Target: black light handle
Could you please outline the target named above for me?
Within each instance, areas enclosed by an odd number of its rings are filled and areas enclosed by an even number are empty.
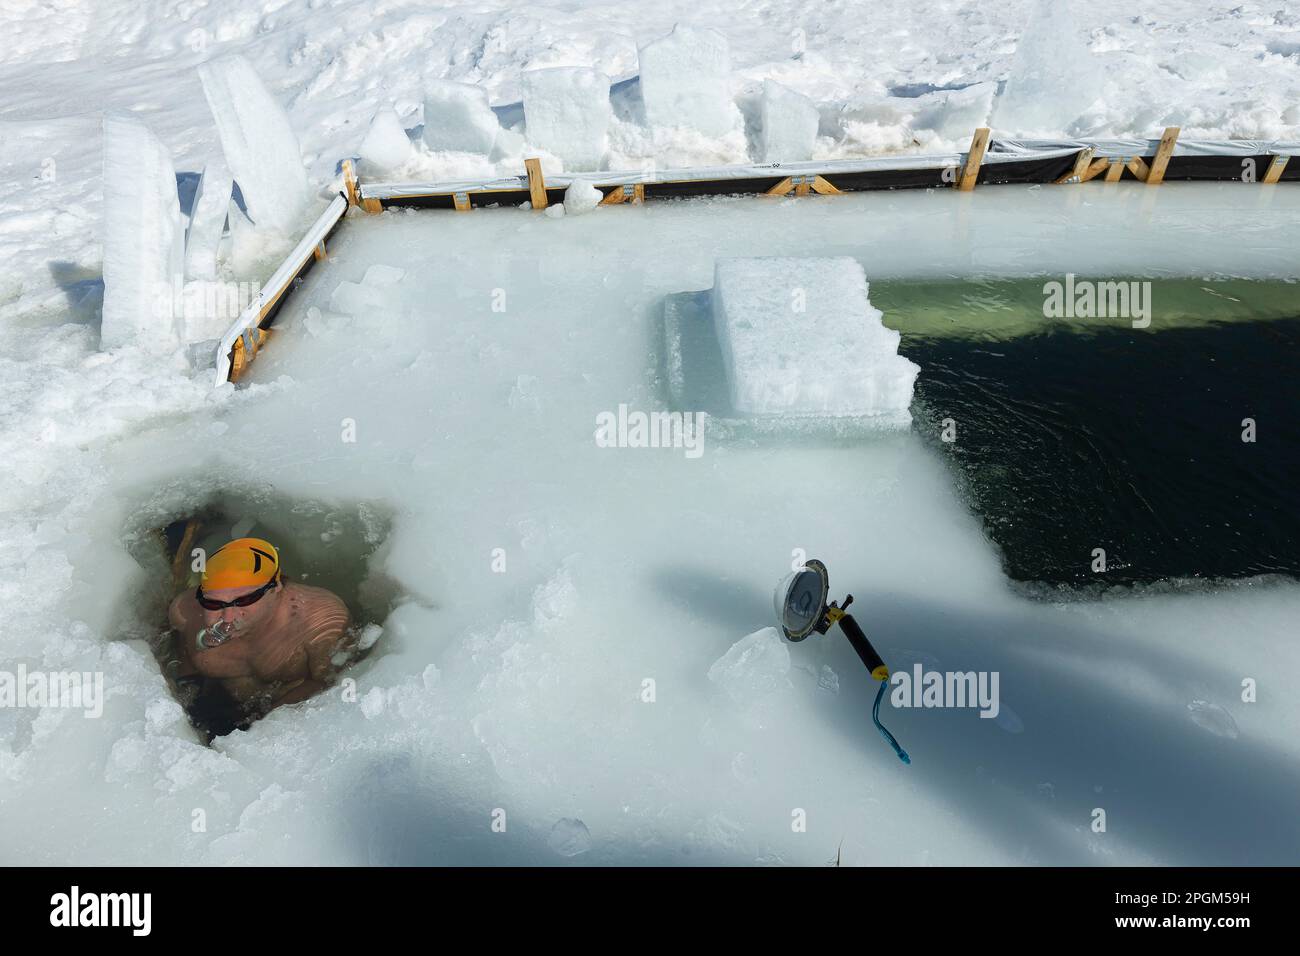
[[[873,679],[884,681],[888,680],[889,674],[888,668],[867,638],[865,634],[852,616],[848,614],[842,614],[838,622],[843,632],[864,664],[870,672]]]

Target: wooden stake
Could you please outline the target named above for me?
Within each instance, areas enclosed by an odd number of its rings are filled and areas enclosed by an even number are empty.
[[[373,214],[379,214],[382,210],[382,204],[379,199],[361,199],[361,205],[364,211]]]
[[[974,189],[980,169],[988,144],[990,136],[990,128],[980,128],[975,131],[958,186],[959,191],[970,191]]]
[[[326,257],[326,250],[324,240],[313,249],[313,255],[316,261],[323,261]]]
[[[532,210],[543,210],[548,207],[548,202],[540,160],[536,158],[527,158],[525,162],[529,187]]]
[[[358,184],[352,159],[347,159],[343,161],[343,172],[347,198],[349,205],[354,206],[359,204],[359,195]]]
[[[1180,132],[1180,127],[1171,126],[1165,129],[1156,153],[1151,164],[1150,170],[1144,181],[1149,185],[1155,185],[1163,182],[1167,166]]]
[[[452,195],[455,208],[458,212],[466,212],[470,211],[472,207],[467,193],[463,192],[456,192]]]
[[[1056,180],[1054,184],[1062,184],[1084,182],[1083,177],[1089,168],[1095,151],[1095,147],[1087,147],[1079,152],[1072,171]]]
[[[796,177],[792,177],[794,184],[794,192],[796,196],[804,196],[808,195],[811,189],[811,177],[805,176],[800,176]]]
[[[842,191],[821,176],[814,176],[812,183],[812,189],[819,194],[826,195],[843,195]]]
[[[1109,166],[1105,178],[1105,182],[1110,183],[1119,182],[1126,165],[1122,159],[1112,159],[1107,161]]]
[[[1263,184],[1274,184],[1278,182],[1288,163],[1289,156],[1275,155],[1272,160],[1262,180]]]

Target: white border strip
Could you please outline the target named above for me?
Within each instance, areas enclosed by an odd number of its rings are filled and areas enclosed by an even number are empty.
[[[218,388],[229,380],[232,351],[235,343],[245,331],[258,325],[263,308],[280,294],[291,281],[337,221],[341,218],[348,208],[347,198],[340,193],[333,200],[273,274],[263,285],[254,299],[235,321],[222,338],[218,346],[216,358],[216,384]]]

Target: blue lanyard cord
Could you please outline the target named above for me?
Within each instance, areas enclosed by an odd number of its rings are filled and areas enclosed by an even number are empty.
[[[906,764],[910,764],[910,756],[904,751],[891,733],[884,727],[879,718],[879,710],[882,699],[889,682],[886,680],[881,682],[874,704],[872,714],[873,720],[877,728],[892,747],[901,761]]]

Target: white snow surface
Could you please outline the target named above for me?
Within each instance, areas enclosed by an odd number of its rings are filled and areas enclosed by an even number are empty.
[[[625,403],[650,411],[657,400],[645,346],[665,296],[711,287],[715,257],[850,255],[869,264],[873,283],[915,273],[1011,274],[1069,268],[1105,275],[1150,249],[1152,269],[1271,273],[1292,268],[1300,195],[1275,189],[1264,206],[1241,202],[1246,185],[1118,186],[1082,201],[1079,190],[1013,187],[781,200],[722,200],[611,207],[557,221],[523,210],[352,215],[284,314],[246,389],[211,390],[208,376],[129,348],[100,354],[87,327],[68,323],[34,355],[13,331],[0,340],[0,404],[10,416],[0,434],[0,615],[4,665],[102,671],[108,696],[99,720],[66,710],[0,709],[0,845],[6,858],[41,863],[826,863],[841,845],[845,864],[1279,862],[1297,851],[1278,831],[1295,794],[1298,655],[1291,637],[1300,587],[1264,582],[1055,605],[1016,597],[942,461],[910,432],[815,447],[706,441],[697,460],[672,449],[595,447],[596,415]],[[337,506],[376,501],[399,516],[370,566],[395,578],[405,596],[355,677],[355,699],[333,691],[204,747],[195,742],[142,643],[124,638],[130,594],[146,574],[125,551],[122,535],[219,487],[255,496],[264,488]],[[1002,675],[999,719],[963,712],[889,710],[884,717],[915,761],[904,768],[869,725],[873,686],[847,643],[833,635],[786,647],[758,634],[771,624],[771,590],[798,550],[828,561],[835,593],[853,590],[857,617],[893,668],[994,669]],[[342,282],[379,293],[382,304],[347,316],[324,310]],[[1259,677],[1259,703],[1240,703],[1238,674]],[[509,812],[508,839],[490,828],[497,807]],[[1105,835],[1088,827],[1098,805],[1113,823]],[[791,832],[792,808],[807,811],[807,833]],[[357,442],[340,442],[342,420],[355,422]]]
[[[1153,272],[1294,275],[1300,202],[1288,187],[1192,186],[1038,189],[609,207],[556,220],[515,210],[428,218],[413,212],[351,218],[286,314],[245,389],[211,389],[210,370],[133,345],[99,351],[103,279],[118,248],[105,255],[104,111],[129,110],[149,124],[181,173],[195,175],[223,148],[196,67],[226,53],[244,55],[289,118],[312,190],[327,193],[381,106],[414,129],[429,80],[471,82],[520,129],[521,73],[554,66],[594,68],[615,80],[607,165],[628,168],[756,161],[747,137],[648,128],[637,107],[638,48],[684,22],[728,37],[733,98],[749,121],[767,78],[817,101],[822,118],[813,158],[964,149],[998,82],[1007,79],[1033,5],[901,0],[823,6],[809,23],[805,4],[664,1],[627,13],[627,3],[486,0],[466,8],[400,2],[68,0],[0,10],[0,446],[0,667],[102,671],[109,697],[99,720],[64,710],[0,709],[0,858],[34,863],[827,862],[841,843],[844,863],[1293,863],[1296,777],[1299,588],[1268,582],[1054,605],[1017,598],[943,466],[910,434],[825,449],[709,445],[697,461],[670,450],[593,448],[594,415],[628,401],[653,408],[645,350],[663,296],[710,288],[716,256],[855,256],[876,283],[904,275]],[[327,694],[205,748],[196,743],[142,643],[123,637],[129,595],[144,573],[123,548],[124,531],[219,487],[391,505],[401,516],[373,565],[399,577],[407,599],[383,624],[354,703]],[[1174,123],[1190,138],[1300,139],[1300,14],[1278,2],[1161,0],[1145,7],[1103,0],[1074,9],[1079,32],[1105,77],[1092,109],[1049,121],[1052,135],[1152,138]],[[904,769],[869,727],[870,687],[846,643],[816,637],[790,648],[790,685],[766,697],[781,720],[742,711],[707,675],[741,638],[769,625],[770,589],[799,548],[830,563],[833,589],[855,591],[859,618],[891,665],[1001,670],[1001,717],[899,711],[888,720],[915,762]],[[423,156],[422,177],[520,174],[519,140],[500,158],[446,151]],[[223,278],[261,281],[279,264],[235,216]],[[329,296],[344,281],[382,293],[384,311],[332,313]],[[1241,704],[1237,675],[1260,678],[1260,702]],[[406,273],[395,285],[365,280],[376,262]],[[489,828],[496,807],[511,809],[510,840]],[[1095,806],[1108,810],[1110,833],[1089,831]],[[342,418],[356,419],[358,444],[339,443]],[[808,811],[808,833],[791,833],[791,808]],[[505,549],[508,572],[490,570],[494,548]]]
[[[851,257],[760,257],[717,259],[712,297],[714,326],[728,377],[733,408],[744,415],[779,415],[866,416],[887,419],[894,425],[911,423],[909,408],[919,367],[898,353],[900,332],[884,326],[881,311],[871,306],[862,265]]]

